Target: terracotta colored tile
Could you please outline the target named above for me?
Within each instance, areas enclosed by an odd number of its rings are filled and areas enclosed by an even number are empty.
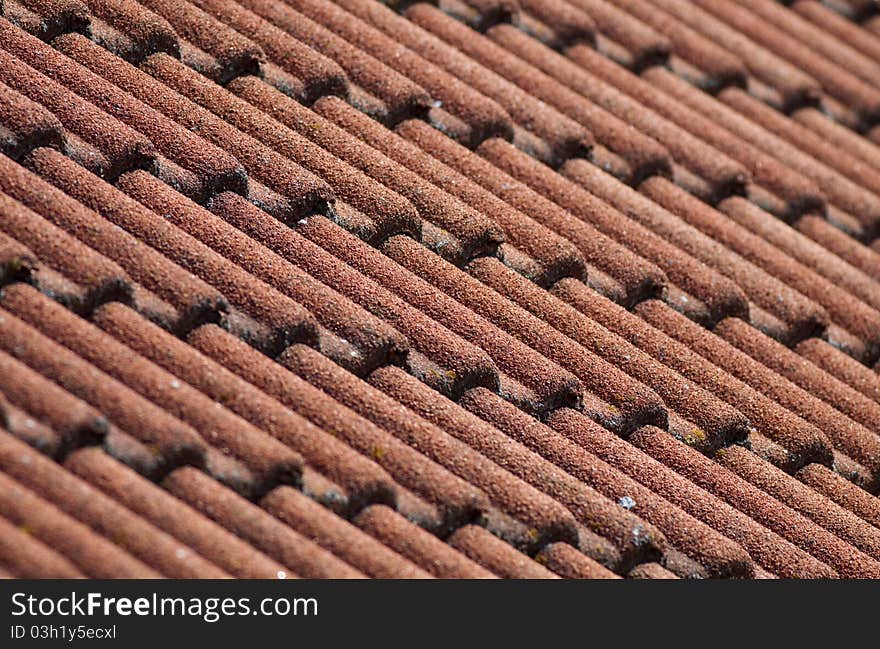
[[[248,173],[281,196],[278,218],[294,219],[314,208],[322,208],[334,197],[329,187],[316,176],[292,163],[278,153],[175,92],[152,77],[99,48],[95,50],[78,40],[72,47],[65,47],[63,51],[98,71],[106,78],[184,127],[198,132],[201,136],[241,161]],[[156,57],[168,57],[165,53]]]
[[[757,125],[800,151],[793,151],[784,144],[780,148],[776,141],[769,141],[764,133],[754,139],[750,138],[753,143],[815,181],[831,202],[857,217],[869,232],[877,232],[877,194],[880,189],[880,173],[863,162],[860,158],[824,139],[805,126],[777,112],[739,89],[727,89],[718,96],[720,100]],[[745,129],[736,130],[745,136]]]
[[[179,195],[162,183],[144,173],[131,173],[121,178],[118,187],[222,256],[224,261],[215,260],[216,269],[225,267],[228,278],[241,277],[241,286],[248,288],[248,300],[239,299],[234,288],[215,283],[238,306],[260,320],[277,326],[274,310],[278,308],[291,308],[278,300],[274,291],[265,290],[270,286],[309,310],[320,325],[351,345],[340,361],[362,372],[405,355],[406,341],[398,332],[298,268],[260,245],[228,223]],[[266,311],[251,304],[261,302],[272,306]],[[194,256],[195,250],[189,246],[189,255]],[[211,275],[202,275],[210,281]],[[232,263],[239,269],[229,268]]]
[[[662,209],[633,190],[591,165],[573,159],[562,168],[561,173],[631,218],[664,238],[700,262],[716,269],[734,281],[741,275],[753,276],[752,285],[765,279],[746,263],[727,252],[724,248],[708,236],[677,216]],[[716,290],[717,295],[703,298],[713,321],[726,311],[742,315],[748,313],[747,296],[737,286],[726,285],[726,280],[720,280]],[[659,177],[647,180],[644,184],[657,185],[677,190],[668,180]]]
[[[0,562],[16,577],[26,579],[77,579],[86,577],[79,568],[61,554],[5,518],[0,515]]]
[[[762,524],[775,531],[799,547],[838,570],[842,577],[867,577],[876,573],[880,574],[880,564],[863,553],[727,470],[688,448],[661,431],[647,427],[634,434],[633,443],[656,459],[728,502]]]
[[[805,215],[794,224],[794,228],[843,260],[875,280],[880,280],[880,254],[869,247],[861,243],[833,225],[823,218],[812,215]]]
[[[554,49],[559,49],[579,41],[594,44],[596,39],[596,23],[587,12],[563,0],[520,0],[519,4],[525,13],[521,12],[514,22],[517,26]],[[530,28],[531,21],[539,21],[552,35],[543,39],[537,30]]]
[[[218,20],[261,46],[269,59],[287,74],[301,83],[301,94],[298,98],[310,103],[324,94],[336,94],[340,96],[347,96],[349,91],[348,80],[345,73],[338,64],[295,38],[283,30],[237,3],[229,0],[190,0],[197,6]]]
[[[130,62],[136,63],[156,52],[161,51],[178,56],[180,48],[176,32],[165,19],[149,10],[134,0],[82,0],[89,8],[92,14],[90,30],[93,39],[108,50]]]
[[[875,395],[879,328],[880,128],[878,42],[867,0],[742,1],[624,0],[454,0],[386,5],[369,0],[143,0],[10,0],[0,24],[0,140],[0,208],[0,282],[9,311],[2,309],[0,423],[41,469],[22,475],[33,511],[4,499],[14,537],[24,514],[39,526],[32,551],[53,567],[40,573],[22,552],[0,547],[0,576],[139,574],[150,565],[170,576],[217,569],[239,576],[404,575],[466,576],[519,575],[611,576],[792,578],[880,573],[880,538],[871,494],[880,488],[880,398]],[[115,541],[111,528],[143,531],[130,547],[146,564],[117,550],[109,570],[64,508]],[[98,494],[75,510],[79,481],[58,464],[72,455]],[[178,491],[186,502],[153,484],[189,463]],[[296,486],[279,488],[275,469],[290,458],[288,477]],[[272,359],[294,342],[281,358],[309,377],[306,381]],[[234,494],[263,497],[272,514]],[[181,542],[206,559],[174,553]]]
[[[858,22],[864,21],[863,23],[868,30],[870,28],[866,26],[872,21],[872,17],[876,12],[877,8],[875,4],[869,0],[823,0],[824,3],[835,11],[852,20]]]
[[[159,479],[167,469],[164,465],[163,458],[157,455],[151,447],[115,425],[111,424],[108,432],[103,441],[102,448],[107,454],[143,476],[153,480]]]
[[[494,505],[530,528],[531,533],[528,539],[509,539],[513,543],[538,546],[547,541],[575,538],[574,518],[567,509],[516,477],[518,471],[498,466],[493,456],[487,457],[457,438],[420,417],[370,385],[357,379],[318,354],[302,346],[295,346],[288,349],[279,359],[281,363],[370,421],[395,435],[399,439],[462,478],[487,495]]]
[[[216,362],[158,328],[120,304],[109,304],[98,310],[92,318],[96,324],[135,351],[143,355],[256,426],[270,433],[301,454],[307,462],[344,487],[352,507],[359,509],[371,502],[394,502],[394,481],[373,462],[356,453],[334,437],[326,433]]]
[[[799,343],[795,348],[796,352],[817,367],[875,402],[880,403],[880,377],[869,368],[836,349],[826,342],[820,339],[812,338]]]
[[[174,471],[161,482],[162,487],[234,534],[249,542],[275,560],[295,571],[294,575],[310,578],[363,578],[363,574],[258,507],[196,469],[186,467]]]
[[[617,516],[636,515],[658,528],[666,537],[667,545],[655,541],[653,545],[665,554],[672,547],[678,548],[703,565],[713,575],[748,575],[751,571],[751,562],[743,550],[678,507],[639,484],[585,449],[585,440],[576,431],[593,431],[593,435],[605,436],[628,447],[620,438],[596,425],[575,411],[564,409],[556,411],[549,419],[555,428],[559,417],[566,413],[562,421],[570,421],[570,427],[560,427],[558,431],[515,413],[510,406],[484,390],[477,389],[467,394],[462,403],[465,407],[530,447],[574,476],[590,485],[618,504]],[[604,533],[621,547],[625,562],[619,567],[625,571],[635,563],[654,560],[658,555],[643,544],[657,532],[646,532],[646,524],[629,522],[631,539],[627,542],[610,534],[611,527]]]
[[[563,543],[554,543],[546,546],[536,555],[535,560],[563,578],[574,579],[615,579],[619,577],[590,558],[580,552],[570,545]]]
[[[457,578],[477,579],[494,578],[493,574],[426,531],[414,525],[388,507],[381,505],[373,505],[363,510],[352,522],[360,528],[436,577],[448,579]]]
[[[603,359],[657,392],[667,405],[696,424],[702,439],[695,442],[699,447],[712,448],[745,438],[749,426],[745,417],[713,396],[705,392],[625,340],[550,294],[512,273],[495,260],[484,258],[471,263],[467,269],[473,276]]]
[[[40,38],[47,41],[64,32],[73,31],[85,32],[89,28],[90,16],[88,7],[80,0],[6,0],[4,16],[14,24]]]
[[[194,331],[188,338],[190,344],[323,429],[372,459],[390,473],[399,484],[415,492],[442,511],[440,525],[453,528],[466,521],[470,521],[488,506],[485,496],[480,492],[399,440],[390,433],[357,414],[301,378],[214,326],[210,325]]]
[[[627,578],[632,579],[678,579],[679,577],[657,563],[646,563],[638,565],[627,574]]]
[[[41,423],[50,426],[57,439],[52,450],[57,453],[86,444],[100,442],[108,432],[108,422],[101,413],[6,353],[0,351],[0,365],[4,369],[0,373],[0,397],[8,406],[23,409],[38,421],[32,423],[35,428]],[[4,424],[10,431],[15,432],[15,420],[8,410],[4,415]]]
[[[698,5],[729,25],[814,77],[830,95],[858,111],[861,117],[867,121],[875,120],[880,114],[880,92],[864,81],[856,77],[829,59],[827,52],[818,52],[819,44],[812,42],[809,47],[790,36],[770,22],[772,11],[768,10],[766,3],[748,3],[749,9],[744,6],[732,6],[716,0],[697,0]],[[786,12],[783,19],[787,21],[787,30],[793,20]]]
[[[509,395],[525,407],[537,411],[545,410],[561,403],[577,402],[581,391],[579,381],[570,373],[520,342],[381,253],[363,244],[321,217],[312,217],[297,230],[315,241],[353,267],[405,300],[411,305],[471,343],[483,349],[504,373],[523,386],[525,393],[520,395]]]
[[[693,136],[688,132],[622,92],[596,75],[591,68],[578,66],[569,59],[538,44],[508,26],[500,26],[489,31],[491,38],[504,47],[537,67],[560,82],[662,144],[678,162],[707,181],[711,185],[707,197],[718,196],[737,191],[745,181],[747,173],[743,166]],[[615,67],[622,79],[639,79],[628,71],[603,58],[607,66]]]
[[[288,487],[279,487],[265,496],[260,504],[265,509],[300,533],[373,578],[396,579],[429,578],[429,574],[402,556],[393,551],[352,524],[316,503],[297,491]]]
[[[662,567],[670,572],[680,579],[686,579],[693,580],[710,578],[710,575],[706,569],[697,562],[681,552],[673,548],[669,548],[659,562]]]
[[[657,0],[655,4],[681,21],[739,57],[746,66],[751,74],[779,92],[782,98],[782,108],[786,111],[817,99],[821,89],[818,82],[806,72],[788,62],[739,31],[732,25],[714,16],[694,3],[683,0]]]
[[[258,109],[168,57],[156,57],[145,62],[141,68],[224,120],[328,182],[340,199],[385,224],[388,229],[412,229],[417,232],[417,213],[409,202],[359,171]],[[309,123],[319,118],[309,110],[265,84],[259,83],[270,94],[274,101],[296,106]],[[319,128],[310,123],[312,129]],[[257,77],[247,77],[255,81]]]
[[[456,549],[502,578],[517,579],[554,579],[558,576],[482,528],[473,525],[469,525],[461,528],[451,535],[448,542]]]
[[[93,578],[132,578],[141,579],[162,577],[160,573],[131,555],[110,540],[98,534],[82,523],[71,517],[55,505],[45,500],[4,473],[0,473],[0,515],[18,528],[63,556],[87,576]]]
[[[129,348],[87,322],[71,314],[33,290],[20,285],[21,290],[5,290],[2,302],[3,306],[154,403],[195,428],[211,445],[236,458],[254,473],[256,484],[250,486],[256,496],[279,483],[297,483],[301,474],[302,457],[273,437],[254,427],[228,410],[221,407],[188,384],[139,355],[133,354]]]
[[[148,139],[19,60],[9,51],[0,49],[0,81],[53,113],[60,121],[66,131],[84,141],[88,150],[82,156],[75,144],[68,143],[65,147],[76,160],[98,175],[112,179],[125,170],[150,166],[155,153],[152,144]],[[50,139],[46,144],[58,147],[58,142]]]
[[[403,138],[409,127],[424,123],[413,120],[405,122],[392,134],[350,112],[346,116],[339,115],[341,125],[351,131],[357,130],[360,137],[407,167],[412,171],[496,222],[503,230],[505,243],[516,247],[518,251],[530,256],[530,261],[540,266],[537,274],[526,265],[518,265],[516,261],[505,256],[505,262],[542,285],[552,284],[561,276],[573,275],[579,277],[584,274],[585,262],[573,244],[552,232],[525,214],[508,205],[475,182]],[[470,152],[465,148],[447,139],[451,147],[458,147],[464,155]]]
[[[580,525],[578,529],[579,533],[577,548],[581,553],[613,572],[620,572],[631,559],[624,556],[618,548],[610,541],[588,529],[584,526]],[[644,553],[646,557],[654,553],[653,547]]]
[[[657,204],[714,239],[727,251],[716,263],[728,262],[723,266],[725,274],[747,290],[751,301],[781,321],[785,327],[784,340],[794,342],[821,332],[828,323],[828,314],[821,304],[810,299],[786,283],[793,278],[799,278],[798,287],[806,287],[812,282],[822,282],[821,278],[745,228],[663,179],[651,179],[640,186],[640,191]],[[741,198],[730,198],[722,202],[722,209],[733,207],[757,214],[760,209]],[[809,291],[816,296],[819,292]]]
[[[597,426],[575,411],[562,408],[551,415],[547,422],[555,431],[549,434],[555,439],[557,462],[563,462],[567,465],[580,464],[577,475],[588,475],[590,481],[621,506],[655,524],[666,534],[670,545],[683,554],[714,576],[749,576],[752,572],[752,561],[742,548],[702,522],[697,521],[677,505],[654,493],[590,452],[594,450],[608,458],[608,453],[601,444],[592,439],[604,440],[605,447],[609,444],[630,448],[625,442]],[[689,503],[682,504],[702,518],[706,518],[705,512]],[[612,455],[610,460],[632,472],[631,468]],[[641,561],[651,561],[650,557],[643,557]],[[717,523],[710,518],[708,522]]]
[[[762,210],[750,209],[725,209],[726,203],[720,207],[727,215],[748,230],[756,234],[775,247],[783,251],[793,259],[875,309],[880,308],[880,283],[851,265],[819,244]],[[805,216],[801,220],[817,217]],[[860,245],[853,240],[853,247]]]
[[[824,496],[817,493],[801,482],[770,465],[742,447],[731,447],[716,455],[715,460],[720,464],[768,494],[774,497],[831,532],[841,539],[853,545],[875,559],[880,555],[880,530],[861,519]]]
[[[677,20],[652,3],[641,0],[621,0],[615,4],[668,38],[671,45],[671,51],[697,68],[704,74],[707,82],[703,87],[708,91],[715,91],[728,85],[744,85],[747,74],[747,70],[741,59],[706,37]]]
[[[719,95],[721,102],[695,90],[676,77],[656,67],[643,76],[654,85],[712,121],[717,126],[723,127],[807,179],[813,181],[832,203],[856,217],[867,228],[876,230],[880,206],[880,198],[859,186],[868,180],[872,189],[877,180],[868,172],[859,175],[853,161],[842,155],[823,155],[822,159],[831,158],[826,165],[801,150],[812,145],[808,134],[804,141],[799,138],[796,145],[786,141],[787,132],[797,128],[739,88],[728,88]],[[753,171],[758,182],[763,182],[758,171]],[[846,176],[857,176],[857,182],[850,181]],[[816,146],[812,152],[825,147]],[[768,181],[768,188],[775,189]],[[726,104],[732,105],[736,110],[729,108]]]
[[[520,57],[495,44],[493,34],[498,30],[519,31],[508,25],[500,25],[489,30],[486,37],[476,34],[466,27],[450,21],[443,21],[443,25],[432,29],[447,42],[530,95],[539,99],[585,127],[593,134],[597,142],[625,160],[630,170],[627,180],[643,178],[654,173],[670,173],[668,154],[665,149],[655,141],[590,101],[585,97],[579,95],[527,63]]]
[[[592,145],[592,139],[588,131],[573,121],[494,74],[448,44],[424,25],[396,16],[390,12],[367,11],[360,9],[357,15],[434,64],[440,67],[496,102],[507,111],[515,122],[522,127],[528,125],[526,131],[546,140],[549,146],[548,161],[560,162],[570,156],[583,154]],[[439,29],[440,25],[448,25],[455,22],[433,8],[422,5],[417,8],[417,14]]]
[[[158,151],[191,174],[195,183],[184,188],[190,196],[203,196],[226,189],[246,193],[247,184],[244,170],[235,158],[183,128],[96,74],[45,44],[17,30],[0,20],[0,29],[5,49],[69,89],[74,89],[82,97],[112,116],[148,137]],[[67,34],[55,40],[54,46],[82,63],[89,63],[92,69],[104,74],[108,62],[114,62],[124,68],[125,64],[78,34]]]
[[[219,255],[184,231],[111,186],[82,170],[58,155],[43,155],[49,149],[43,149],[29,156],[27,163],[44,177],[99,212],[110,221],[150,244],[168,260],[181,264],[185,270],[211,286],[210,292],[219,291],[235,306],[265,325],[272,331],[272,347],[280,348],[297,340],[314,340],[316,323],[311,314],[302,306]],[[208,302],[206,296],[188,296],[189,301]],[[198,306],[189,306],[188,311],[197,311]]]
[[[833,462],[830,468],[834,471],[834,473],[843,477],[854,485],[871,493],[875,493],[880,485],[880,476],[875,472],[869,470],[848,456],[836,450],[833,455]]]
[[[376,180],[410,200],[421,217],[440,231],[439,238],[424,228],[420,237],[424,243],[456,263],[460,263],[478,254],[491,253],[503,239],[502,229],[488,217],[480,213],[421,178],[401,165],[365,144],[352,142],[350,135],[343,135],[337,128],[320,129],[321,133],[312,136],[317,141],[361,169]],[[339,125],[359,113],[342,101],[328,96],[317,101],[313,108],[319,115]],[[355,123],[349,134],[357,134],[361,129]],[[287,123],[293,119],[301,121],[289,114],[283,119]],[[307,128],[315,129],[313,122]],[[391,228],[384,228],[390,234]]]
[[[16,91],[4,83],[0,83],[0,134],[0,152],[16,160],[21,158],[32,149],[43,146],[51,146],[63,150],[65,143],[64,128],[58,118],[43,106]]]
[[[778,278],[824,307],[834,323],[860,339],[865,346],[866,362],[874,359],[880,350],[880,312],[840,286],[840,282],[829,281],[799,262],[779,253],[779,249],[753,235],[745,235],[737,246],[730,238],[724,241],[742,254]],[[719,206],[722,212],[733,215],[732,220],[742,223],[762,219],[759,208],[736,196],[725,201]],[[868,286],[858,292],[870,291],[872,287]],[[735,228],[729,228],[737,234],[743,231]]]
[[[6,475],[58,507],[122,549],[168,577],[183,578],[224,578],[228,574],[187,547],[67,471],[63,467],[7,435],[0,435],[0,465]]]
[[[47,424],[35,418],[29,413],[9,402],[4,395],[0,392],[0,425],[4,426],[11,434],[46,455],[52,457],[57,457],[63,445],[63,438]],[[28,393],[28,400],[32,399],[31,393]]]
[[[438,108],[463,124],[464,129],[449,134],[472,147],[488,137],[513,137],[509,114],[496,103],[407,47],[397,39],[380,31],[377,24],[383,21],[393,21],[395,16],[389,9],[377,3],[366,0],[340,0],[334,4],[326,0],[291,0],[290,5],[332,31],[342,38],[423,87],[435,101],[428,118],[433,121]],[[443,126],[447,120],[441,120],[438,125]],[[435,106],[439,101],[443,108]]]
[[[671,48],[670,41],[663,35],[614,4],[603,0],[573,0],[572,4],[586,11],[596,23],[598,30],[626,48],[632,57],[631,67],[637,71],[651,65],[663,62]]]
[[[425,153],[359,112],[338,101],[321,99],[315,106],[320,115],[310,114],[303,108],[290,102],[283,102],[263,84],[252,77],[233,83],[233,90],[324,147],[364,167],[379,180],[410,198],[418,208],[422,217],[458,236],[461,241],[462,254],[448,249],[454,246],[445,246],[437,252],[446,257],[471,254],[482,247],[495,246],[503,237],[550,267],[546,273],[558,274],[578,264],[564,255],[574,256],[573,251],[565,250],[566,243],[541,232],[541,227],[523,215],[511,215],[499,200]],[[377,154],[376,150],[437,187],[426,186],[423,182],[402,170],[392,174],[378,169],[387,169],[394,164]],[[444,192],[448,193],[479,213],[467,212]],[[348,134],[354,134],[362,141],[353,140]]]
[[[848,128],[843,124],[836,121],[833,116],[828,115],[816,108],[807,107],[791,113],[791,118],[808,128],[826,140],[846,150],[849,155],[854,156],[867,163],[875,170],[880,169],[880,153],[875,143]]]
[[[86,313],[102,302],[115,299],[128,300],[132,292],[131,283],[126,273],[116,264],[82,243],[8,195],[0,193],[0,207],[5,217],[0,224],[0,230],[19,242],[28,246],[28,250],[39,259],[41,263],[57,271],[85,289],[84,300],[71,303],[65,301],[61,295],[51,295],[71,309]],[[24,257],[20,263],[25,263]]]
[[[744,165],[758,185],[783,199],[787,210],[781,217],[790,218],[806,212],[824,210],[826,198],[812,172],[814,166],[808,165],[809,169],[789,165],[789,156],[781,160],[780,149],[789,152],[783,141],[746,120],[733,124],[736,113],[728,109],[709,95],[700,91],[667,70],[656,67],[644,72],[640,84],[648,84],[632,89],[636,97],[692,133]],[[579,50],[578,59],[583,65],[586,59]],[[743,92],[737,88],[731,88],[723,92]],[[628,84],[625,90],[631,90],[636,84]]]
[[[811,447],[820,449],[825,445],[826,450],[821,452],[828,462],[828,441],[816,441],[825,439],[818,429],[785,409],[750,386],[728,373],[726,365],[716,366],[683,344],[636,316],[591,291],[581,283],[565,279],[552,289],[554,294],[594,320],[621,336],[658,360],[709,391],[744,414],[766,435],[795,453],[791,458],[786,456],[783,468],[792,470],[801,464],[800,454]],[[674,313],[667,307],[655,303],[657,312]],[[795,462],[793,469],[788,462]]]
[[[842,68],[848,72],[870,84],[876,84],[880,78],[880,67],[872,57],[861,52],[846,38],[840,38],[822,25],[816,26],[802,16],[800,11],[793,7],[794,11],[763,0],[749,0],[744,4],[757,18],[776,28],[785,41],[793,40],[809,44],[810,49],[819,57]],[[797,63],[804,69],[811,69],[810,64],[802,58],[796,58],[785,52],[786,57]],[[826,13],[842,22],[846,22],[827,8]],[[829,27],[835,24],[830,21],[826,21]],[[782,47],[786,44],[776,44],[776,47]],[[864,31],[854,29],[858,34]]]
[[[499,169],[485,159],[456,144],[433,129],[414,119],[399,125],[396,131],[434,157],[483,187],[511,206],[532,217],[539,223],[573,243],[584,256],[590,267],[587,273],[596,274],[594,266],[612,277],[626,289],[625,301],[634,303],[646,295],[658,294],[666,279],[659,269],[583,221],[571,218],[565,210]]]
[[[73,473],[122,505],[188,546],[213,563],[237,577],[248,578],[278,578],[284,567],[277,563],[185,504],[115,460],[100,449],[88,448],[73,453],[66,460],[64,466]]]
[[[11,355],[100,411],[112,422],[116,423],[140,440],[154,447],[165,465],[170,467],[189,462],[201,462],[206,447],[200,436],[192,429],[61,346],[6,311],[0,311],[4,327],[4,335],[0,340],[0,345]]]
[[[784,199],[787,213],[797,214],[824,206],[825,197],[811,180],[786,167],[761,150],[724,129],[689,106],[664,92],[657,92],[657,88],[645,79],[662,78],[684,93],[702,98],[703,94],[670,72],[657,68],[646,71],[642,78],[633,75],[587,48],[576,46],[567,52],[569,57],[589,71],[690,133],[724,154],[723,162],[728,155],[751,173],[757,183]],[[718,178],[716,154],[704,155],[703,150],[681,146],[686,143],[673,140],[663,140],[675,156],[684,161],[691,170],[699,170],[707,165],[710,171],[701,173],[708,178]],[[711,203],[717,199],[696,187],[685,187]],[[745,179],[741,178],[736,186],[741,186]]]
[[[762,365],[717,336],[699,327],[657,301],[640,303],[635,312],[650,324],[689,347],[719,367],[821,429],[821,433],[814,428],[789,430],[791,437],[780,441],[802,463],[813,461],[829,464],[830,443],[825,435],[829,435],[838,443],[846,443],[847,450],[855,451],[868,442],[862,435],[852,434],[853,423],[838,413],[834,415],[828,406]],[[861,452],[862,460],[872,457],[871,452]]]
[[[181,57],[185,63],[219,83],[225,83],[236,76],[255,73],[265,56],[261,48],[251,40],[230,28],[190,3],[173,0],[145,0],[139,3],[167,20],[178,35],[180,41]]]
[[[478,315],[578,377],[586,393],[594,396],[611,405],[620,414],[606,424],[626,432],[632,430],[642,422],[650,421],[665,424],[666,412],[661,399],[649,388],[626,375],[523,309],[512,304],[501,295],[449,264],[445,264],[406,237],[394,237],[383,246],[384,253]]]
[[[827,497],[872,525],[876,528],[880,528],[880,504],[876,497],[861,489],[822,465],[811,464],[798,471],[796,477],[815,491]]]
[[[343,69],[354,84],[380,100],[383,110],[378,113],[371,111],[372,116],[390,124],[423,113],[430,103],[430,98],[423,88],[322,26],[285,4],[264,0],[243,0],[239,3],[293,36],[298,40],[333,60]]]
[[[507,435],[450,402],[437,397],[426,387],[396,368],[385,368],[375,372],[369,380],[372,384],[445,431],[481,453],[568,508],[585,527],[613,542],[625,554],[650,553],[652,543],[647,542],[648,549],[633,547],[628,538],[634,528],[640,527],[645,535],[661,536],[650,525],[634,517],[622,516],[615,504],[589,486],[581,483],[513,437]],[[533,421],[520,412],[515,420]],[[465,395],[463,404],[469,402],[471,397]]]
[[[515,150],[508,144],[496,139],[482,143],[478,152],[503,170],[577,217],[593,225],[605,234],[659,266],[676,286],[703,303],[718,305],[722,313],[728,308],[719,305],[742,299],[735,285],[640,223],[636,222],[566,178]]]
[[[479,384],[497,388],[497,370],[486,353],[460,338],[395,295],[317,245],[249,204],[240,197],[228,193],[219,196],[213,201],[211,209],[225,220],[248,234],[277,253],[305,270],[317,279],[348,297],[391,325],[406,336],[411,347],[405,363],[408,369],[444,393],[459,394],[462,385]],[[331,233],[337,233],[340,229],[327,225]],[[323,243],[323,238],[318,238],[317,243]]]
[[[469,25],[477,31],[482,31],[495,24],[515,20],[519,14],[521,9],[519,0],[437,0],[435,4],[444,12]]]
[[[880,433],[880,406],[864,395],[845,384],[793,351],[755,332],[747,323],[737,319],[728,319],[716,325],[715,333],[751,356],[767,367],[784,376],[806,391],[875,433]]]

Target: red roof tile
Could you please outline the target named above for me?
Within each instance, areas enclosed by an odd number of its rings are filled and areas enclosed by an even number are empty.
[[[76,477],[48,458],[9,436],[0,435],[0,464],[4,473],[108,539],[114,544],[166,576],[180,578],[222,578],[228,575],[210,562],[181,545],[176,540]]]
[[[214,326],[206,325],[195,331],[189,336],[189,342],[203,353],[213,358],[325,430],[330,432],[372,459],[385,469],[403,486],[417,491],[444,511],[444,516],[452,521],[468,520],[487,504],[482,493],[470,487],[412,448],[400,442],[392,435],[336,401],[330,396]]]
[[[385,4],[370,0],[6,0],[0,12],[0,577],[159,576],[313,577],[764,578],[880,576],[880,362],[880,43],[875,6],[865,0],[742,1],[472,0]]]
[[[283,567],[147,480],[98,449],[89,448],[80,450],[70,455],[65,463],[66,468],[122,505],[188,546],[219,567],[238,577],[263,578],[277,578]]]
[[[261,47],[243,35],[228,27],[189,2],[176,0],[138,0],[140,4],[149,9],[168,21],[178,35],[181,61],[219,83],[225,83],[237,76],[256,72],[265,57]]]
[[[388,11],[365,10],[359,9],[357,15],[389,35],[499,104],[508,112],[516,124],[514,138],[520,140],[523,146],[548,161],[559,161],[571,155],[584,154],[594,141],[588,130],[537,98],[531,96],[454,48],[425,26],[429,24],[438,29],[447,24],[443,14],[426,5],[418,5],[413,9],[426,23],[411,22]]]
[[[177,34],[170,24],[162,17],[148,10],[134,0],[83,0],[91,12],[90,30],[95,41],[117,55],[133,63],[139,62],[151,54],[162,51],[177,55],[180,48]]]
[[[715,469],[711,461],[659,430],[647,427],[633,434],[633,443],[644,451],[725,500],[757,521],[767,526],[822,561],[826,562],[846,577],[876,577],[880,572],[880,564],[833,534],[813,523],[760,489],[752,486],[732,472]]]
[[[373,505],[363,510],[353,521],[357,526],[400,554],[406,557],[437,577],[444,578],[493,578],[492,574],[421,528],[414,525],[388,507],[381,505]]]
[[[28,535],[63,555],[88,576],[94,578],[151,578],[162,577],[160,573],[122,549],[113,541],[102,536],[55,505],[23,486],[5,472],[0,474],[0,515]]]
[[[183,462],[200,462],[205,451],[204,443],[194,430],[88,363],[69,350],[54,342],[26,323],[5,310],[0,312],[4,328],[3,346],[6,352],[105,414],[109,420],[121,426],[134,436],[157,449],[164,462],[174,465]]]
[[[293,574],[284,573],[288,577],[299,576],[313,578],[358,578],[364,576],[360,572],[259,507],[226,488],[203,473],[191,467],[185,467],[174,471],[162,481],[162,486],[173,494],[236,535],[244,539],[274,559],[294,570]]]
[[[265,509],[304,534],[320,545],[372,577],[389,579],[414,578],[427,578],[429,575],[401,556],[301,493],[288,487],[279,487],[264,497],[260,503]]]
[[[89,27],[91,20],[89,9],[81,0],[5,0],[5,16],[23,29],[45,40],[50,40],[59,34],[70,31],[85,31]]]
[[[344,487],[352,507],[359,508],[370,502],[393,502],[394,485],[389,476],[372,462],[355,453],[351,449],[222,366],[139,316],[121,304],[111,303],[100,308],[94,315],[95,323],[134,351],[143,355],[249,422],[272,435],[301,454],[308,463]]]
[[[81,570],[62,554],[45,544],[4,517],[0,515],[0,560],[12,577],[36,579],[47,578],[75,579],[85,577]]]
[[[483,528],[471,525],[459,528],[448,540],[450,545],[498,576],[503,578],[522,579],[550,579],[559,577],[535,561],[506,544]]]
[[[5,290],[2,303],[3,307],[96,366],[198,431],[207,442],[238,459],[254,473],[255,484],[243,486],[250,495],[259,495],[278,483],[298,482],[301,471],[302,457],[272,437],[250,425],[224,408],[215,407],[212,401],[181,380],[145,359],[87,322],[66,311],[34,290],[21,284]]]
[[[607,37],[626,49],[629,56],[628,66],[636,70],[664,61],[672,45],[664,36],[611,3],[604,0],[573,0],[572,4],[585,10],[596,23],[598,30]]]

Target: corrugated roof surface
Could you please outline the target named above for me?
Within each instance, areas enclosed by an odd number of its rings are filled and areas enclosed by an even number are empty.
[[[360,0],[0,0],[0,573],[20,577],[505,577],[509,578],[880,577],[880,235],[880,7],[866,0],[440,0],[433,4]]]

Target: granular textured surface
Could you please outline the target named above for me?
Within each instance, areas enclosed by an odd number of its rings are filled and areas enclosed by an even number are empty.
[[[0,576],[27,578],[514,578],[519,579],[880,578],[880,4],[853,0],[489,0],[402,2],[358,0],[0,0]]]

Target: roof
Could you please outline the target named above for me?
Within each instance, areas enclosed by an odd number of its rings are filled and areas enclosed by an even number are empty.
[[[880,12],[869,0],[441,0],[432,4],[363,0],[0,0],[0,574],[18,577],[670,578],[880,577],[880,150]]]

